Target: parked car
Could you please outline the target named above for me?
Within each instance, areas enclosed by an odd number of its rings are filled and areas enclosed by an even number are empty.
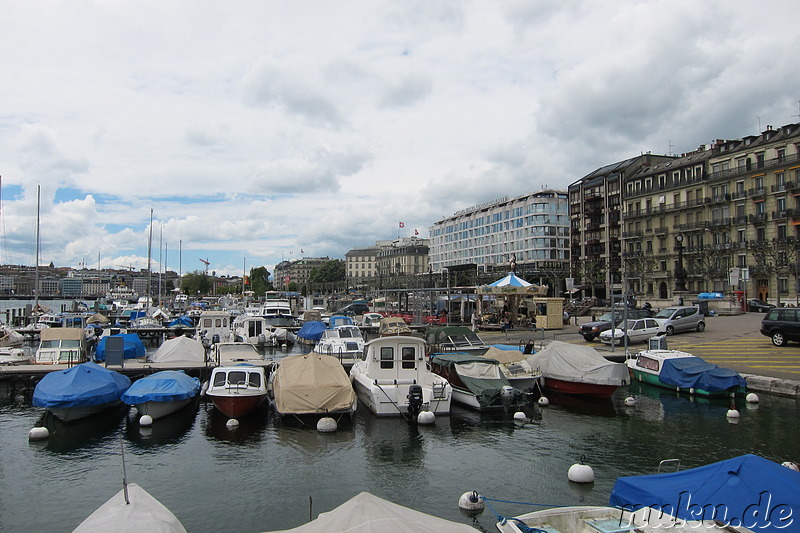
[[[334,314],[345,315],[349,316],[362,315],[365,313],[370,311],[368,304],[363,302],[353,302],[336,311]]]
[[[607,312],[600,316],[598,320],[582,324],[579,331],[586,341],[591,342],[596,338],[598,338],[601,332],[611,329],[612,323],[619,324],[623,319],[625,313],[621,310],[617,310],[613,312]],[[628,319],[644,318],[653,316],[651,309],[628,309],[627,314]]]
[[[666,334],[665,328],[654,318],[640,318],[621,323],[613,329],[606,330],[599,335],[600,341],[606,344],[612,344],[612,338],[615,345],[624,345],[626,336],[629,344],[640,342],[647,342],[648,339],[655,336]]]
[[[772,343],[776,346],[783,346],[789,341],[800,341],[800,308],[773,308],[767,312],[766,316],[762,320],[760,331],[764,335],[771,338]]]
[[[671,335],[677,332],[686,331],[695,331],[702,332],[705,328],[704,316],[701,312],[699,306],[675,306],[663,309],[654,317],[664,328],[667,335]]]
[[[759,299],[748,299],[748,311],[753,312],[761,312],[765,313],[777,306],[767,303]]]

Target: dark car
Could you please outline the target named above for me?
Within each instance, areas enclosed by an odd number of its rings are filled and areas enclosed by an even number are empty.
[[[765,313],[777,306],[767,303],[759,299],[749,299],[748,302],[748,311],[753,312],[761,312]]]
[[[353,316],[358,315],[362,315],[366,312],[370,311],[368,303],[363,302],[353,302],[336,311],[334,314],[343,315]]]
[[[760,330],[762,334],[770,338],[772,342],[775,346],[783,346],[789,341],[796,341],[800,342],[800,309],[796,308],[772,308],[766,315],[762,321]]]
[[[624,313],[621,309],[613,312],[607,312],[600,316],[598,320],[582,324],[579,331],[586,341],[590,342],[599,337],[601,332],[611,329],[612,325],[618,325],[623,319]],[[627,313],[628,319],[634,319],[652,317],[653,315],[651,309],[628,309]]]

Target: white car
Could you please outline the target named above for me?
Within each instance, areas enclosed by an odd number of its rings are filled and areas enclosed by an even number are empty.
[[[640,319],[629,319],[627,323],[623,323],[611,329],[602,332],[599,337],[601,341],[606,344],[611,344],[613,337],[615,345],[624,345],[626,335],[630,344],[640,342],[646,342],[650,338],[659,335],[663,335],[667,333],[665,327],[653,318],[642,318]]]

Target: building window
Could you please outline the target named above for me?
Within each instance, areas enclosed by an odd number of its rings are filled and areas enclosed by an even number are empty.
[[[784,295],[788,294],[788,286],[789,286],[787,278],[779,278],[778,281],[778,289],[780,294]]]

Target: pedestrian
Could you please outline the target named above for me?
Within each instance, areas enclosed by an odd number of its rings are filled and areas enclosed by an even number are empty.
[[[477,333],[478,329],[478,326],[481,320],[481,319],[478,313],[477,309],[473,311],[471,318],[472,331]]]

